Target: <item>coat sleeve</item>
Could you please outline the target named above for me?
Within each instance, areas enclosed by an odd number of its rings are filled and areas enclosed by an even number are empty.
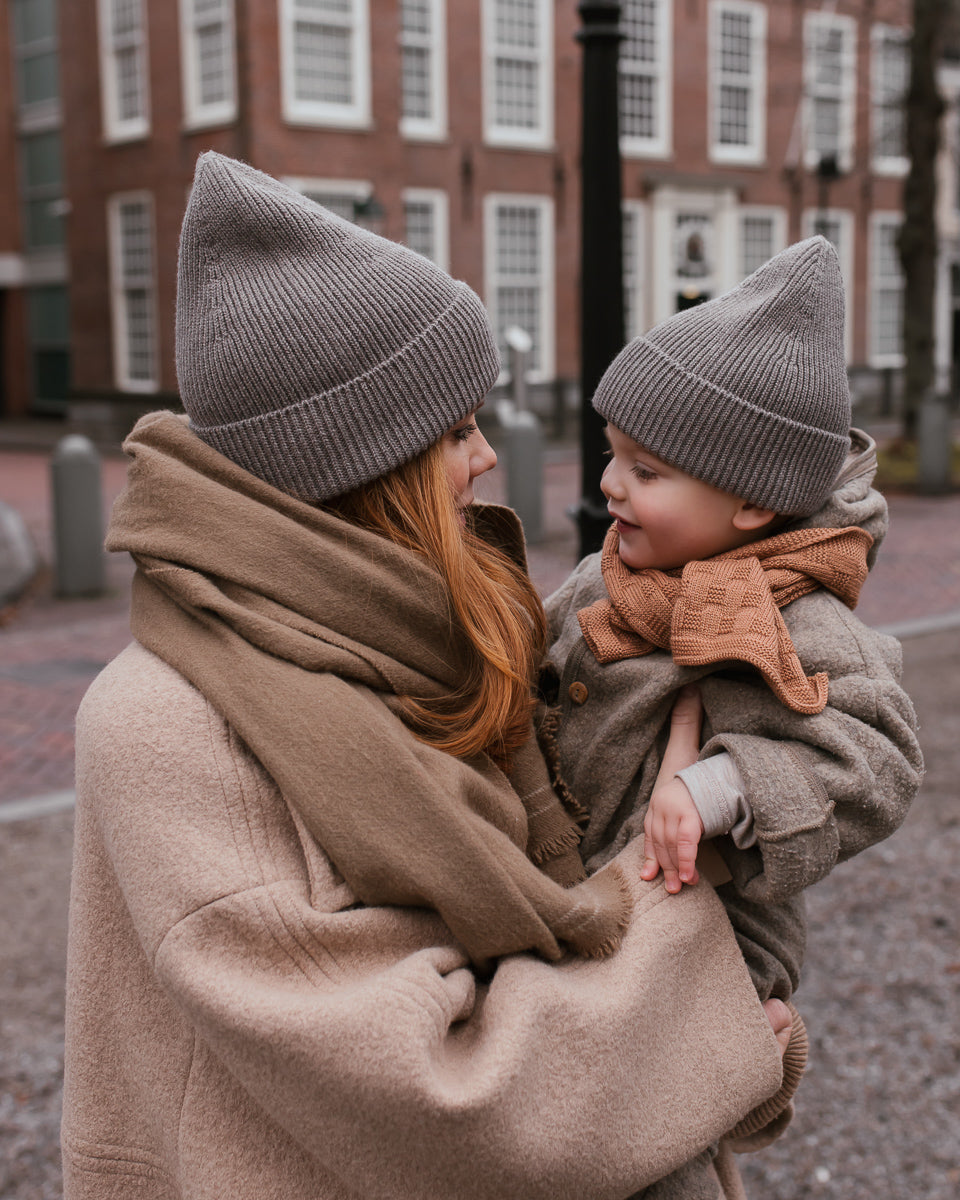
[[[806,672],[826,671],[829,676],[828,704],[820,714],[801,715],[776,702],[760,679],[746,674],[713,676],[700,682],[710,727],[726,730],[706,742],[704,756],[726,749],[736,760],[752,811],[757,844],[725,855],[740,891],[753,900],[776,901],[795,895],[827,874],[835,865],[887,837],[899,827],[919,787],[923,771],[914,707],[900,685],[901,659],[899,643],[864,626],[837,601],[821,596],[798,601],[785,612],[793,641]],[[727,840],[717,842],[722,852]]]
[[[458,1200],[622,1198],[687,1161],[779,1087],[780,1057],[716,894],[705,885],[669,898],[660,886],[640,882],[636,846],[621,856],[635,904],[621,951],[600,961],[570,957],[552,965],[526,954],[501,959],[491,977],[480,980],[438,917],[423,910],[358,906],[315,842],[311,844],[249,754],[196,693],[186,691],[148,715],[112,696],[115,718],[110,729],[88,708],[81,740],[97,749],[82,752],[82,802],[97,805],[97,823],[130,918],[158,983],[188,1026],[258,1106],[354,1194],[389,1200],[457,1196]]]

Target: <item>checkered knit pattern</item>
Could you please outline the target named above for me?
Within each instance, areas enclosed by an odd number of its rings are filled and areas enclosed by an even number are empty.
[[[680,571],[630,570],[619,557],[619,536],[613,526],[605,539],[601,568],[609,596],[578,612],[581,630],[598,663],[606,663],[650,653],[656,647],[670,650],[676,664],[694,666],[731,660],[747,663],[757,668],[780,701],[798,713],[821,712],[827,703],[828,677],[824,672],[806,677],[779,610],[794,600],[824,586],[853,608],[867,573],[866,555],[873,538],[861,528],[797,530],[773,536],[704,561],[691,562]]]

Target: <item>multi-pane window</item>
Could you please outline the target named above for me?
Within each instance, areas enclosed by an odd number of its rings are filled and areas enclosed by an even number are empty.
[[[446,132],[445,43],[445,0],[400,0],[400,40],[402,99],[401,108],[401,132],[408,137],[442,137]]]
[[[909,35],[907,31],[886,26],[875,26],[872,32],[871,90],[872,157],[875,170],[887,173],[902,173],[907,166],[905,128],[905,101],[909,78]]]
[[[852,328],[854,219],[852,212],[835,209],[809,209],[804,211],[802,222],[804,236],[820,234],[833,244],[836,249],[845,292],[845,352],[849,362],[852,350]]]
[[[552,8],[549,0],[484,0],[484,91],[485,137],[490,143],[534,147],[548,145],[553,137],[552,114]]]
[[[62,211],[63,178],[62,169],[62,143],[59,128],[23,136],[20,140],[21,187],[25,217],[25,242],[30,249],[39,250],[62,246],[64,242]]]
[[[99,0],[101,81],[101,93],[104,129],[107,140],[116,141],[143,136],[149,130],[149,95],[145,8],[143,0]]]
[[[190,127],[232,120],[236,115],[236,88],[234,14],[233,0],[180,0],[183,95],[185,121]]]
[[[370,117],[370,60],[368,0],[281,0],[281,56],[284,114],[288,120],[304,124],[361,126],[368,124]]]
[[[759,162],[764,157],[765,139],[764,123],[766,75],[766,10],[763,5],[732,0],[714,0],[710,10],[710,155],[718,161]]]
[[[670,62],[672,35],[672,0],[623,0],[621,11],[621,27],[624,37],[620,48],[619,71],[619,98],[620,132],[624,153],[662,156],[669,153],[671,137],[670,91],[671,87]]]
[[[145,192],[112,197],[108,211],[110,243],[115,372],[118,386],[127,390],[151,391],[157,388],[157,331],[156,326],[153,205],[151,196]]]
[[[448,211],[447,196],[445,192],[431,189],[407,189],[403,192],[404,242],[408,247],[430,259],[443,269],[448,269],[449,258]]]
[[[738,278],[744,278],[751,274],[784,248],[786,221],[784,211],[779,209],[746,208],[739,211],[739,243]]]
[[[342,180],[291,178],[287,176],[284,180],[288,185],[347,221],[357,223],[372,195],[373,189],[370,181],[354,180]]]
[[[641,202],[627,200],[622,205],[622,261],[625,335],[628,341],[637,336],[644,330],[643,288],[646,277],[644,266],[644,207]]]
[[[808,166],[815,167],[824,160],[834,159],[839,170],[850,170],[853,162],[854,125],[856,88],[856,21],[851,17],[819,12],[806,13],[804,28],[805,124],[805,155]]]
[[[528,361],[530,379],[539,380],[552,378],[554,367],[554,309],[553,218],[552,203],[548,198],[502,195],[491,195],[486,198],[486,282],[487,304],[492,316],[499,346],[505,363],[509,358],[505,332],[512,326],[518,326],[531,336],[532,347]]]
[[[11,11],[18,108],[23,116],[33,108],[57,102],[59,96],[59,66],[57,48],[57,23],[56,0],[11,0]]]
[[[902,217],[898,214],[873,213],[871,218],[870,241],[870,362],[874,367],[900,366],[903,359],[902,325],[903,321],[903,275],[897,245],[897,237]]]

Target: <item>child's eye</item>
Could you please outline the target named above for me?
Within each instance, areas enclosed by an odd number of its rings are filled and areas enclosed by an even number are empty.
[[[655,479],[657,475],[653,471],[641,464],[637,463],[631,468],[631,472],[637,480],[646,481]]]
[[[471,423],[451,431],[455,439],[460,442],[464,442],[469,439],[471,435],[477,431],[477,427],[475,423]]]

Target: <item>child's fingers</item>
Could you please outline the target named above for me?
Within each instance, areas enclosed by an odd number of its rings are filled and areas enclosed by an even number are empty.
[[[696,869],[696,859],[702,825],[698,822],[685,817],[679,824],[676,843],[676,859],[678,866],[679,878],[686,883],[695,883]]]

